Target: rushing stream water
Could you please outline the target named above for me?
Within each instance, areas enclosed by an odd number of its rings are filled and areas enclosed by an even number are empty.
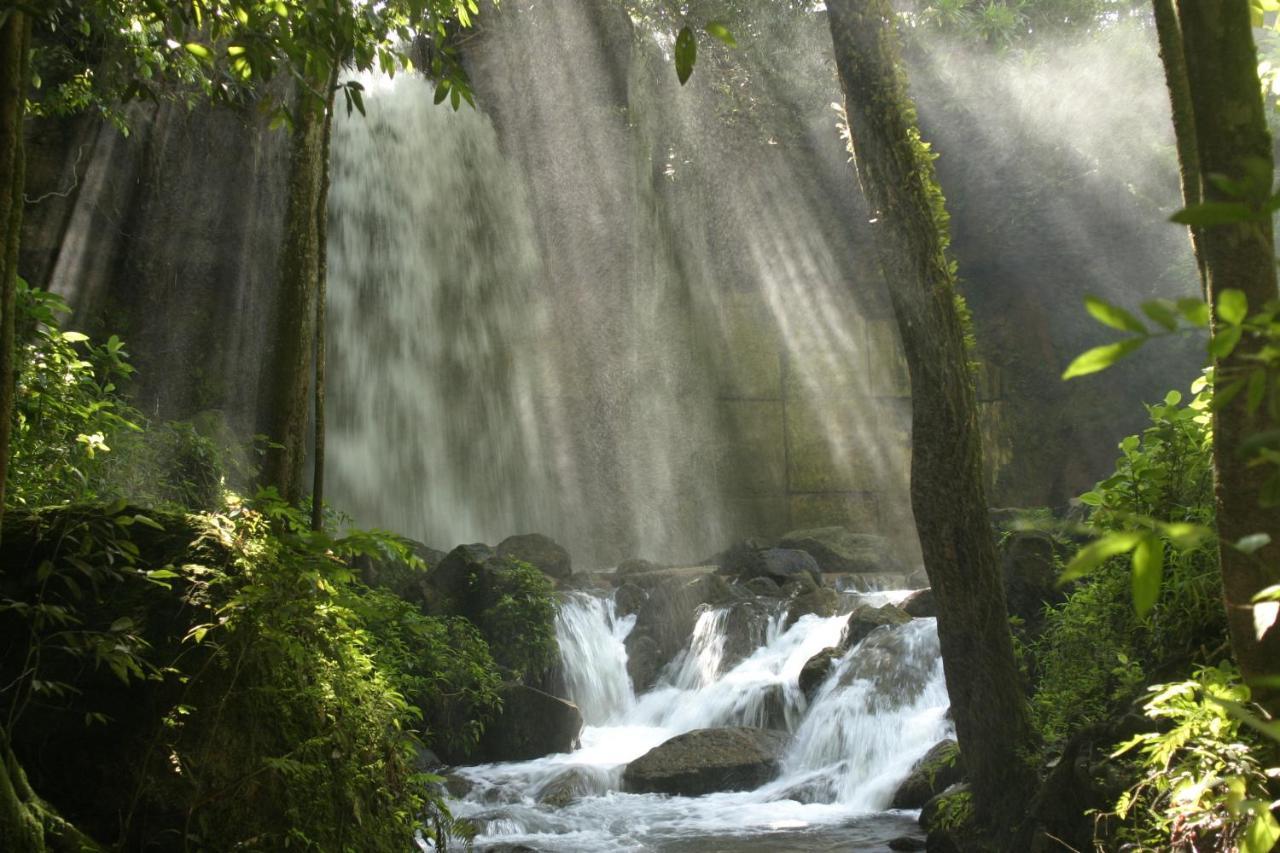
[[[627,675],[624,642],[635,617],[618,617],[610,599],[577,593],[563,604],[557,622],[568,691],[586,721],[580,750],[531,761],[461,768],[457,773],[473,786],[464,799],[453,802],[454,815],[471,819],[479,826],[478,850],[522,844],[539,851],[775,851],[876,850],[912,829],[912,814],[885,811],[895,788],[925,751],[951,732],[934,620],[920,618],[899,627],[879,629],[850,649],[807,703],[796,683],[803,665],[816,653],[839,642],[846,618],[807,615],[785,628],[781,614],[770,621],[763,646],[734,666],[724,667],[725,610],[705,610],[684,652],[669,665],[652,691],[636,696]],[[620,792],[624,765],[677,734],[700,728],[771,723],[793,732],[778,778],[753,791],[713,794],[694,798]],[[560,808],[539,801],[566,779],[571,774],[577,798]],[[884,593],[863,598],[877,604],[896,595]]]

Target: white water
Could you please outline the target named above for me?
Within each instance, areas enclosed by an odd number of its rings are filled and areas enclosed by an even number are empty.
[[[910,829],[906,819],[884,813],[894,788],[929,747],[951,734],[934,621],[921,618],[898,628],[877,630],[843,657],[807,707],[796,683],[802,666],[817,652],[839,642],[846,617],[805,616],[786,629],[780,616],[771,621],[763,647],[723,673],[724,611],[704,611],[686,651],[671,664],[654,689],[636,698],[626,675],[625,639],[634,619],[617,617],[611,601],[580,594],[564,602],[557,624],[569,690],[587,719],[580,750],[533,761],[462,768],[458,773],[474,785],[467,797],[452,804],[456,816],[472,819],[482,830],[476,845],[527,844],[540,851],[767,850],[871,849]],[[795,732],[778,779],[756,790],[692,798],[620,793],[624,765],[677,734],[704,727],[770,723]],[[578,798],[563,808],[540,804],[539,798],[571,773]]]

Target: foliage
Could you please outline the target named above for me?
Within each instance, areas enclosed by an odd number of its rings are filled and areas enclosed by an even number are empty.
[[[907,13],[908,24],[1001,50],[1022,46],[1047,36],[1088,32],[1111,25],[1124,18],[1142,13],[1146,4],[1140,0],[913,0]]]
[[[475,621],[481,632],[489,641],[498,664],[518,679],[538,676],[557,660],[558,648],[554,626],[556,605],[552,595],[553,585],[543,573],[528,563],[512,559],[500,571],[493,574],[485,595],[484,604]]]
[[[1062,605],[1047,611],[1045,631],[1033,648],[1040,679],[1031,705],[1042,734],[1049,745],[1059,744],[1079,728],[1104,721],[1158,669],[1211,655],[1226,636],[1215,550],[1203,534],[1212,523],[1212,486],[1207,389],[1198,382],[1199,394],[1185,407],[1178,393],[1172,391],[1162,403],[1146,406],[1152,423],[1142,434],[1124,438],[1115,472],[1080,498],[1090,509],[1088,528],[1101,537],[1073,559],[1063,577],[1085,577]],[[1131,550],[1136,568],[1133,572],[1122,557]]]
[[[1190,680],[1154,687],[1144,708],[1148,717],[1161,723],[1157,730],[1137,735],[1116,749],[1117,756],[1137,750],[1141,776],[1118,800],[1113,813],[1121,822],[1116,837],[1132,850],[1241,851],[1245,853],[1268,853],[1280,838],[1280,825],[1271,813],[1280,803],[1272,804],[1267,785],[1268,773],[1258,759],[1263,750],[1229,709],[1247,704],[1250,692],[1232,666],[1224,665],[1199,669]]]

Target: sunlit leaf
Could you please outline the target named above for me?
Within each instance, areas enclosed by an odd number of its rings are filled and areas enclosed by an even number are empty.
[[[1255,219],[1258,215],[1248,204],[1241,202],[1205,202],[1196,205],[1192,205],[1176,212],[1170,217],[1170,221],[1180,224],[1197,227],[1210,227],[1245,222]]]
[[[1087,296],[1084,301],[1087,312],[1102,324],[1123,331],[1128,331],[1143,335],[1148,333],[1143,323],[1127,310],[1092,296]]]
[[[1163,573],[1163,543],[1155,536],[1148,536],[1140,541],[1134,549],[1132,559],[1132,592],[1135,611],[1140,616],[1145,616],[1154,606],[1159,597]]]
[[[717,21],[713,21],[706,24],[705,29],[707,33],[732,48],[736,48],[737,44],[731,32],[723,23]]]
[[[1240,341],[1242,333],[1242,326],[1233,325],[1225,328],[1220,328],[1216,334],[1211,338],[1208,349],[1210,355],[1217,359],[1225,358],[1231,354]]]
[[[1168,331],[1173,331],[1177,325],[1177,317],[1172,303],[1165,300],[1154,300],[1142,303],[1141,309],[1146,316]]]
[[[1208,305],[1204,300],[1193,297],[1186,297],[1176,301],[1177,309],[1182,316],[1194,325],[1208,327],[1210,315]]]
[[[1145,338],[1134,338],[1096,347],[1086,351],[1072,361],[1062,376],[1064,380],[1097,372],[1105,369],[1136,350],[1145,342]]]
[[[1243,322],[1247,315],[1248,307],[1246,295],[1238,289],[1230,288],[1224,290],[1219,296],[1217,301],[1218,315],[1224,321],[1232,325],[1238,325]]]
[[[1069,563],[1059,579],[1060,584],[1076,579],[1093,571],[1107,559],[1130,551],[1148,535],[1144,532],[1132,531],[1121,531],[1108,534],[1078,551]]]
[[[1267,601],[1252,604],[1254,630],[1256,639],[1260,642],[1266,633],[1274,626],[1280,613],[1280,601]]]

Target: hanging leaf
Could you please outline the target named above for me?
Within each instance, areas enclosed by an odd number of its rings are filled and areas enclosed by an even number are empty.
[[[674,54],[675,65],[678,79],[681,85],[685,84],[691,76],[696,61],[697,49],[695,37],[691,29],[686,25],[679,32],[675,43]]]
[[[1146,337],[1129,339],[1093,348],[1083,353],[1072,361],[1061,377],[1065,380],[1097,372],[1105,369],[1136,350],[1145,342]]]
[[[1237,324],[1220,329],[1211,339],[1208,348],[1209,354],[1215,358],[1225,358],[1231,354],[1241,339],[1242,327]]]
[[[1200,204],[1192,205],[1176,212],[1170,217],[1170,221],[1180,224],[1197,227],[1208,227],[1245,222],[1255,219],[1258,215],[1249,205],[1242,202],[1206,202]]]
[[[1155,536],[1148,536],[1138,543],[1134,550],[1132,558],[1132,592],[1135,611],[1141,617],[1149,613],[1158,599],[1162,582],[1163,568],[1163,542]]]
[[[1238,289],[1230,288],[1223,291],[1218,298],[1218,316],[1226,322],[1232,325],[1240,325],[1246,317],[1248,308],[1246,295]]]
[[[1102,324],[1123,331],[1133,332],[1140,335],[1147,335],[1147,329],[1135,316],[1126,310],[1093,296],[1087,296],[1084,301],[1087,312]]]
[[[1059,584],[1063,584],[1092,572],[1107,559],[1130,551],[1147,535],[1143,532],[1131,531],[1119,531],[1107,535],[1081,549],[1069,563],[1059,579]]]
[[[1209,312],[1208,305],[1201,299],[1194,297],[1186,297],[1176,301],[1177,309],[1182,316],[1194,325],[1205,327],[1209,326]]]
[[[1173,331],[1177,325],[1177,317],[1173,303],[1167,300],[1154,300],[1142,303],[1141,309],[1145,315],[1168,331]]]

